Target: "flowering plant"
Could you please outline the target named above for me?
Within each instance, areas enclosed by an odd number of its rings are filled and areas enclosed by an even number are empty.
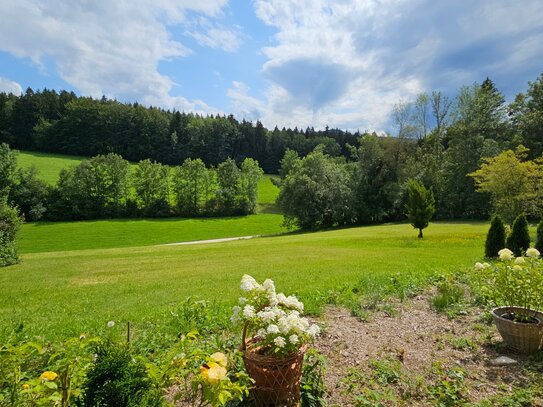
[[[245,336],[252,337],[259,353],[266,355],[277,355],[284,356],[298,351],[305,344],[312,341],[320,332],[319,325],[311,324],[307,318],[301,316],[304,308],[303,304],[293,295],[287,297],[282,293],[276,293],[274,282],[268,278],[260,285],[252,276],[244,275],[241,281],[241,289],[246,295],[239,299],[239,305],[234,307],[231,321],[236,324],[244,322]]]
[[[516,322],[527,322],[532,320],[535,311],[543,310],[543,262],[537,249],[529,248],[524,256],[515,257],[511,250],[504,248],[498,252],[500,261],[492,264],[486,263],[476,263],[475,268],[478,272],[481,293],[486,299],[491,301],[498,306],[519,307],[525,310],[510,316]]]

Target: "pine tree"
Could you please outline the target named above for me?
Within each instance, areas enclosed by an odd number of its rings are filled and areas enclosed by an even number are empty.
[[[489,258],[493,258],[498,256],[498,251],[506,247],[506,234],[504,225],[502,220],[499,215],[495,215],[492,219],[490,228],[487,235],[485,245],[485,257]]]
[[[541,253],[543,253],[543,220],[541,220],[537,227],[536,235],[536,239],[535,248]]]
[[[435,212],[435,202],[432,190],[430,189],[426,189],[423,184],[415,180],[409,180],[407,186],[408,197],[407,200],[406,207],[408,219],[411,224],[414,228],[419,229],[419,233],[418,238],[423,238],[423,234],[422,230],[427,227],[431,218]]]
[[[524,214],[520,214],[522,215],[518,215],[513,224],[512,230],[510,234],[507,239],[507,248],[513,251],[516,256],[520,256],[524,254],[526,250],[530,247],[530,237],[528,227],[528,223],[526,218]]]

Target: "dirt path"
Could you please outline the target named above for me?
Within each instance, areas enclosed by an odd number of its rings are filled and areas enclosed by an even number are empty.
[[[232,241],[252,239],[255,238],[260,237],[260,235],[255,235],[253,236],[243,236],[237,237],[223,238],[204,240],[193,241],[179,242],[163,244],[157,245],[160,246],[170,246],[187,245],[206,244],[226,242]]]

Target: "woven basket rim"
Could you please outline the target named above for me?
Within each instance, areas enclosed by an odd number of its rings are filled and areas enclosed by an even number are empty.
[[[503,306],[497,307],[492,309],[491,312],[492,316],[500,320],[505,321],[512,324],[524,326],[530,325],[533,326],[543,325],[543,312],[527,308],[515,306]],[[522,322],[515,321],[505,318],[501,316],[504,312],[509,311],[517,311],[515,310],[529,311],[532,317],[536,319],[539,323],[533,324]]]
[[[247,342],[248,346],[243,352],[243,356],[248,359],[255,361],[266,363],[277,363],[281,364],[293,361],[297,359],[303,355],[307,349],[307,345],[303,345],[296,351],[286,355],[265,355],[255,352],[255,348],[250,346],[258,344],[258,342],[253,338]]]

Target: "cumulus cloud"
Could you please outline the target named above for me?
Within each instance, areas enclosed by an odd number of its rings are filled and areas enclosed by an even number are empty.
[[[16,82],[10,80],[6,78],[0,77],[0,92],[11,93],[16,95],[20,95],[23,91],[23,90],[20,84]]]
[[[485,0],[474,2],[415,0],[255,0],[254,5],[256,14],[261,21],[277,30],[273,43],[262,50],[267,59],[262,69],[269,83],[266,98],[258,109],[266,125],[291,123],[294,118],[298,125],[324,126],[328,124],[344,128],[381,129],[387,126],[393,104],[401,99],[410,100],[423,91],[440,90],[453,94],[459,86],[479,81],[490,75],[506,93],[522,90],[528,79],[536,79],[543,50],[543,3],[538,0],[528,0],[521,3],[504,0]]]
[[[119,1],[99,0],[88,2],[67,2],[60,0],[20,0],[16,2],[0,2],[0,14],[2,18],[0,29],[0,49],[22,58],[29,58],[44,69],[46,61],[53,60],[61,78],[88,95],[99,97],[103,94],[125,100],[137,100],[144,103],[199,111],[209,108],[204,102],[169,96],[173,81],[158,71],[159,61],[188,56],[192,50],[173,38],[169,30],[176,25],[182,26],[189,21],[188,13],[201,15],[211,18],[220,14],[228,0],[202,0],[197,2],[186,0],[143,0]]]

